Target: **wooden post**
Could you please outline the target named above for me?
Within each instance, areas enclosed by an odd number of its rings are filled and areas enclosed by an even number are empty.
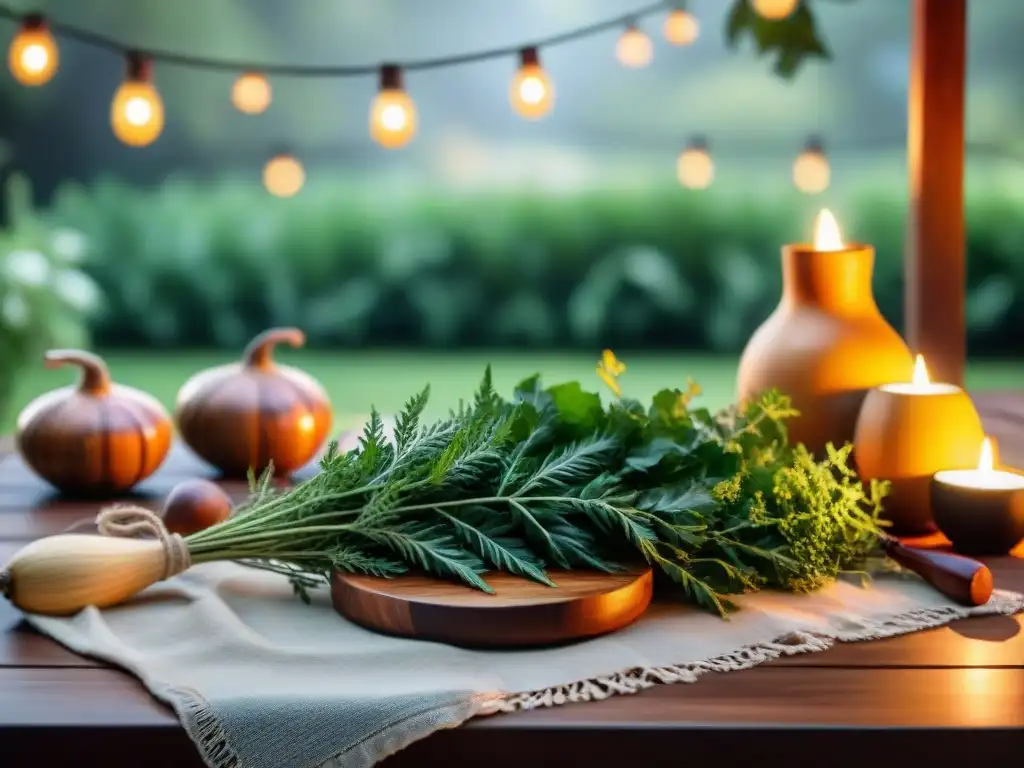
[[[910,191],[905,260],[905,325],[907,341],[912,350],[925,356],[933,380],[962,385],[966,359],[965,300],[966,281],[964,208],[966,24],[966,0],[913,0],[913,21],[908,108],[908,164]]]

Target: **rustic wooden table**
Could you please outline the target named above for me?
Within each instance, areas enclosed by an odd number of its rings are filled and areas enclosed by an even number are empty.
[[[906,765],[908,760],[985,765],[1016,765],[1024,751],[1024,637],[1021,616],[976,618],[895,639],[838,646],[826,652],[787,658],[748,671],[704,677],[695,685],[660,686],[635,696],[619,696],[600,702],[481,719],[418,742],[384,763],[391,768],[437,764],[502,765],[678,765],[691,758],[717,765]],[[200,758],[173,715],[127,674],[70,652],[25,627],[12,607],[0,600],[0,766],[24,765],[201,766]],[[20,467],[15,456],[0,460],[0,563],[27,541],[57,532],[95,514],[95,506],[56,500]],[[1024,396],[988,394],[976,397],[987,431],[997,439],[1003,463],[1024,468]],[[188,455],[178,451],[141,492],[157,499],[179,480],[203,471]],[[998,587],[1024,590],[1024,549],[1015,556],[990,560]]]

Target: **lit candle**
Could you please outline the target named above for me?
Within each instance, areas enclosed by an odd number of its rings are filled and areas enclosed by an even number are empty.
[[[1024,489],[1024,476],[1014,473],[995,469],[992,444],[990,437],[985,437],[981,445],[978,464],[976,469],[944,470],[935,474],[935,481],[958,486],[980,489],[1005,490],[1019,490]]]
[[[828,252],[841,251],[846,249],[842,239],[838,224],[832,212],[828,208],[823,208],[816,218],[815,228],[814,247],[815,251]]]
[[[1024,476],[995,468],[993,448],[990,438],[986,437],[982,441],[977,467],[973,469],[953,469],[936,472],[933,478],[931,490],[932,515],[937,525],[959,552],[972,555],[1007,554],[1024,538]]]
[[[859,414],[853,440],[855,461],[861,480],[885,480],[891,483],[890,493],[883,502],[883,514],[892,524],[894,534],[907,535],[928,533],[935,529],[930,500],[933,475],[942,470],[974,470],[978,457],[977,448],[985,437],[980,418],[969,396],[957,385],[930,382],[924,357],[917,355],[911,381],[884,384],[868,392]]]
[[[954,394],[961,391],[959,387],[949,384],[931,382],[923,355],[918,354],[915,360],[912,381],[908,383],[902,382],[882,385],[881,389],[894,394],[915,395],[945,395]]]

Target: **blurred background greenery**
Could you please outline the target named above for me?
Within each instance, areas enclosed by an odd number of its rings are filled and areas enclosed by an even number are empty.
[[[734,52],[723,41],[729,2],[691,0],[703,31],[694,46],[672,49],[660,37],[661,16],[644,25],[657,46],[651,68],[624,70],[612,56],[617,31],[541,53],[559,94],[553,115],[533,124],[509,110],[506,91],[514,60],[411,74],[406,83],[419,108],[421,131],[413,145],[396,153],[377,148],[366,135],[366,111],[374,80],[273,80],[274,102],[264,116],[241,116],[229,103],[232,75],[163,66],[155,75],[169,115],[165,132],[151,148],[121,147],[109,131],[108,105],[124,69],[116,55],[61,40],[62,70],[46,88],[26,89],[0,73],[0,165],[5,183],[0,251],[0,433],[9,430],[16,410],[39,392],[68,382],[70,373],[40,371],[39,351],[51,345],[91,345],[106,355],[118,380],[148,389],[169,404],[184,378],[201,368],[236,356],[249,337],[271,325],[297,325],[308,333],[310,351],[280,356],[322,378],[341,413],[396,408],[415,386],[431,380],[441,409],[469,391],[490,359],[500,384],[539,370],[549,378],[590,378],[600,349],[611,346],[631,366],[624,384],[639,396],[694,376],[716,406],[732,398],[736,359],[745,341],[779,300],[779,245],[808,238],[815,211],[828,205],[849,237],[876,246],[875,295],[885,315],[901,326],[909,5],[909,0],[807,0],[833,60],[807,62],[792,80],[780,79],[746,41]],[[55,18],[138,45],[265,62],[352,63],[410,59],[522,42],[631,10],[637,0],[518,0],[498,6],[465,0],[312,0],[286,4],[272,0],[52,1],[32,4]],[[1015,0],[970,4],[968,132],[969,384],[982,388],[1019,386],[1024,303],[1017,289],[1024,278],[1024,99],[1019,88],[1024,18]],[[810,133],[823,135],[832,165],[833,185],[821,195],[802,195],[791,185],[791,163]],[[282,141],[305,163],[308,184],[292,199],[272,198],[260,185],[261,166]],[[675,157],[695,132],[709,138],[717,172],[710,190],[686,191],[675,180]]]

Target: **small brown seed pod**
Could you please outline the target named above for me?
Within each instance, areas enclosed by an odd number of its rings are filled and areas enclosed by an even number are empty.
[[[233,510],[232,500],[223,489],[213,482],[203,479],[190,479],[177,484],[165,498],[161,513],[166,527],[169,532],[187,536],[210,527],[229,518]]]

